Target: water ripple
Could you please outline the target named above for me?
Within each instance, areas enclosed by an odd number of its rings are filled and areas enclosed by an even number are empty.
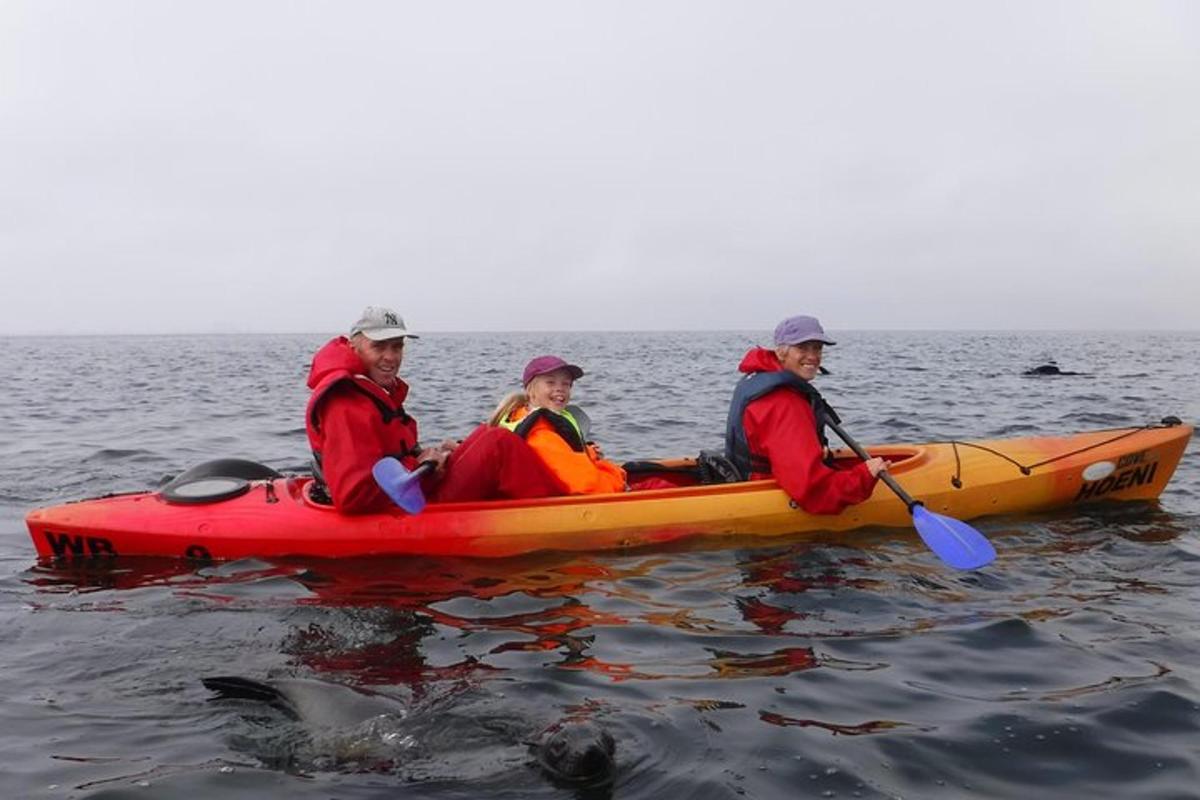
[[[5,673],[6,787],[12,797],[465,797],[1038,797],[1194,797],[1200,700],[1195,608],[1200,607],[1200,466],[1193,443],[1161,501],[979,520],[1000,558],[980,573],[952,573],[933,558],[914,531],[868,531],[776,539],[705,540],[640,553],[540,554],[504,560],[406,558],[246,560],[209,567],[158,559],[35,565],[21,517],[33,505],[150,486],[204,459],[238,455],[298,473],[310,459],[302,421],[307,361],[324,336],[153,338],[28,339],[0,351],[7,374],[21,375],[0,400],[0,593],[0,661]],[[1200,415],[1197,334],[848,332],[830,352],[820,387],[857,439],[871,441],[963,440],[1151,423],[1170,413]],[[426,440],[463,436],[512,387],[531,354],[557,351],[588,370],[575,388],[610,458],[686,455],[720,445],[738,358],[766,332],[444,334],[425,336],[405,354],[410,403]],[[417,724],[406,730],[331,731],[296,724],[264,708],[248,715],[214,703],[199,678],[220,673],[265,680],[302,678],[411,697]],[[616,737],[618,770],[610,786],[558,786],[533,766],[528,740],[563,718],[595,721]],[[79,373],[89,375],[89,412],[61,402],[61,386]],[[1050,359],[1087,376],[1030,380],[1022,371]],[[354,762],[337,754],[397,741],[413,747]]]

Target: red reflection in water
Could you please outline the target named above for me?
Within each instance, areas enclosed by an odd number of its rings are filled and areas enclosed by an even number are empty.
[[[311,562],[299,579],[316,594],[315,602],[329,606],[384,606],[428,611],[430,605],[459,597],[470,597],[483,601],[520,592],[535,597],[552,597],[584,593],[589,581],[608,577],[606,570],[596,563],[572,563],[562,558],[531,558],[520,559],[437,559],[431,558],[343,559]]]
[[[201,582],[196,574],[197,564],[186,560],[149,558],[125,559],[98,558],[55,562],[39,562],[27,571],[25,581],[41,593],[89,592],[111,590],[124,590],[156,585],[185,585]]]
[[[378,618],[381,612],[393,614],[397,620],[390,641],[352,644],[340,640],[336,631],[296,637],[291,652],[312,669],[353,673],[359,681],[415,683],[448,680],[465,680],[482,673],[503,672],[472,655],[454,664],[432,667],[426,663],[423,644],[440,626],[470,633],[511,634],[511,638],[491,647],[489,654],[520,652],[561,652],[563,666],[583,663],[594,638],[585,631],[596,626],[622,626],[628,621],[618,615],[597,612],[577,597],[591,593],[590,582],[610,579],[609,569],[597,563],[560,556],[500,560],[415,559],[314,563],[297,578],[315,594],[310,603],[352,614],[361,608],[367,628],[378,632],[383,624]],[[495,615],[509,596],[562,601],[533,611]],[[482,616],[454,613],[460,607],[446,604],[459,597],[481,602]]]
[[[653,593],[629,588],[644,586],[704,587],[700,605],[714,602],[710,588],[745,569],[744,564],[683,576],[660,569],[670,561],[657,557],[606,565],[578,555],[559,554],[500,560],[414,558],[364,559],[282,559],[274,563],[251,560],[190,569],[177,562],[154,565],[120,564],[98,572],[43,573],[44,591],[63,591],[66,585],[93,582],[106,588],[159,584],[188,594],[250,606],[314,607],[314,611],[285,635],[280,648],[297,663],[321,673],[341,673],[361,684],[419,684],[464,680],[505,670],[484,661],[487,656],[509,653],[558,653],[557,667],[589,671],[617,682],[632,679],[733,679],[784,675],[821,666],[810,648],[791,647],[764,654],[721,651],[680,656],[672,663],[610,662],[591,654],[596,630],[637,624],[683,630],[724,628],[723,622],[692,620],[695,607],[658,611]],[[805,616],[753,597],[737,601],[744,617],[766,632],[779,633],[788,621]],[[484,652],[454,654],[447,664],[441,627],[493,637]],[[759,581],[785,581],[795,565],[790,559],[775,557],[751,564]],[[642,610],[634,619],[591,607],[586,598],[599,596]],[[504,615],[505,606],[528,608],[530,598],[542,607]],[[430,647],[439,648],[440,664],[430,662]],[[467,597],[472,603],[449,603]]]
[[[394,614],[394,620],[381,620],[374,616],[366,624],[379,635],[391,635],[390,639],[359,644],[346,641],[339,630],[323,625],[311,624],[305,628],[295,630],[282,642],[282,650],[316,672],[352,674],[359,684],[385,685],[404,684],[415,687],[432,682],[468,680],[479,673],[499,671],[471,656],[455,663],[433,666],[428,663],[421,648],[421,641],[432,632],[432,625],[421,615],[403,611]]]
[[[921,727],[902,722],[887,720],[875,720],[853,725],[846,725],[809,719],[797,719],[770,712],[760,711],[760,719],[770,724],[786,727],[815,727],[825,729],[836,735],[844,735],[853,736],[875,734],[899,728],[915,728],[922,731],[932,731],[935,727]]]
[[[777,634],[781,632],[788,621],[807,618],[805,613],[792,611],[768,604],[756,598],[744,598],[738,597],[736,601],[743,618],[750,622],[765,632],[773,634]]]
[[[766,655],[746,655],[715,650],[711,663],[720,678],[741,678],[785,675],[818,667],[820,663],[811,648],[800,647],[782,649]]]
[[[581,658],[563,667],[586,670],[605,675],[616,682],[633,679],[646,680],[659,680],[664,679],[683,680],[740,679],[784,675],[822,666],[811,648],[783,648],[770,654],[741,654],[724,651],[712,651],[712,657],[705,662],[710,671],[697,674],[681,671],[656,673],[636,669],[630,664],[605,662],[592,657]]]
[[[879,587],[879,582],[868,578],[850,578],[845,575],[845,568],[859,568],[870,571],[869,561],[861,557],[845,558],[833,563],[805,564],[803,558],[805,551],[792,550],[782,555],[777,554],[751,555],[738,565],[745,575],[744,584],[748,586],[765,586],[777,593],[802,593],[815,589],[829,589],[842,586],[864,589],[872,589]]]

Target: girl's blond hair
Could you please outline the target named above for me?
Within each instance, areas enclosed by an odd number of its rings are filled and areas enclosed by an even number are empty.
[[[492,426],[497,426],[509,416],[516,409],[528,403],[528,395],[523,391],[517,391],[509,394],[503,398],[487,420],[487,425]]]

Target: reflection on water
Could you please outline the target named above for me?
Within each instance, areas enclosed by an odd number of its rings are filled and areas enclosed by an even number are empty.
[[[155,559],[35,566],[25,574],[36,614],[115,612],[174,628],[175,646],[192,650],[180,680],[186,715],[250,761],[218,759],[212,768],[290,770],[314,780],[369,771],[428,786],[430,796],[485,779],[502,796],[563,790],[531,767],[530,741],[561,718],[587,718],[615,733],[619,768],[614,783],[587,792],[701,791],[718,797],[798,779],[852,796],[883,797],[900,785],[943,791],[1010,792],[1031,774],[1046,781],[1048,763],[1035,745],[1069,737],[1073,765],[1104,757],[1130,761],[1136,774],[1148,745],[1100,736],[1096,726],[1113,724],[1112,695],[1135,698],[1160,720],[1168,701],[1196,709],[1191,684],[1178,674],[1181,657],[1196,647],[1172,637],[1172,624],[1144,625],[1137,606],[1158,603],[1196,570],[1195,558],[1167,547],[1184,532],[1151,506],[1091,518],[1045,516],[991,531],[1008,564],[1004,571],[947,573],[928,560],[916,541],[867,550],[799,544],[752,550],[692,550],[624,556],[534,556],[509,560],[413,559],[243,561],[200,568]],[[271,718],[239,715],[205,706],[199,676],[234,671],[257,678],[306,674],[341,685],[410,691],[414,705],[401,728],[380,722],[319,735]],[[1161,727],[1149,724],[1134,705],[1120,722],[1159,740],[1153,777],[1177,788],[1192,767],[1181,734],[1195,734],[1200,714],[1172,712]],[[77,764],[169,786],[186,770],[137,772],[129,760],[85,750],[54,753]],[[230,665],[228,649],[197,641],[188,619],[221,614],[226,638],[254,642],[257,652]],[[748,736],[761,764],[749,769],[713,749],[739,751]],[[1128,571],[1151,554],[1115,552],[1150,542],[1157,569],[1143,577]],[[1033,773],[1004,768],[1015,752],[1035,758]],[[125,648],[113,642],[107,659],[122,662]],[[928,759],[923,770],[898,764],[916,756]],[[1097,778],[1071,768],[1073,785]],[[1141,531],[1171,532],[1147,540]],[[948,741],[959,745],[934,759]]]

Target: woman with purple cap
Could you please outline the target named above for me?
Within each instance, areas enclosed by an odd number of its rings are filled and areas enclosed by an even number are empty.
[[[810,382],[820,373],[824,345],[834,345],[816,318],[804,315],[787,318],[774,329],[774,349],[754,347],[743,357],[738,369],[745,375],[735,388],[726,427],[726,455],[746,480],[773,478],[802,509],[813,514],[837,514],[850,505],[864,501],[872,494],[879,472],[886,468],[886,461],[876,457],[847,469],[835,469],[829,462],[825,428],[827,421],[838,422],[837,416]]]
[[[569,405],[573,383],[584,374],[582,369],[553,354],[533,358],[526,366],[522,376],[523,392],[512,393],[502,401],[489,419],[488,424],[510,430],[525,439],[545,465],[566,488],[568,494],[594,494],[620,492],[625,490],[626,474],[621,467],[602,458],[598,448],[588,440],[584,426],[586,417],[578,407]]]

